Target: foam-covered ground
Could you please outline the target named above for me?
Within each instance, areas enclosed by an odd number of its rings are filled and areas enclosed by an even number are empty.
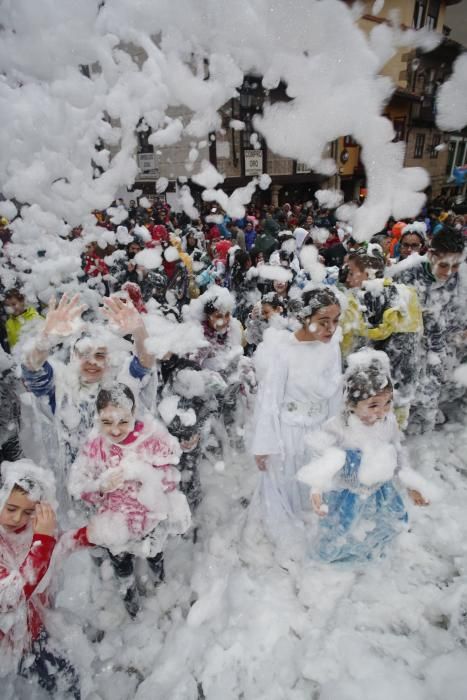
[[[410,531],[401,535],[384,560],[356,568],[309,563],[303,567],[275,562],[268,544],[246,546],[241,537],[245,513],[243,497],[251,497],[258,474],[248,457],[237,453],[226,465],[203,463],[202,474],[206,495],[198,515],[199,526],[197,543],[181,539],[172,542],[166,554],[166,582],[154,590],[142,566],[139,578],[149,589],[137,620],[130,621],[120,599],[109,563],[97,567],[86,550],[76,553],[67,561],[64,585],[56,603],[63,608],[58,617],[67,624],[59,633],[76,665],[82,668],[83,698],[107,700],[198,700],[366,700],[465,700],[467,691],[466,643],[467,639],[467,433],[464,414],[458,412],[456,419],[430,435],[408,440],[413,465],[441,489],[441,498],[426,509],[409,505]],[[80,620],[85,623],[85,634],[80,630]]]

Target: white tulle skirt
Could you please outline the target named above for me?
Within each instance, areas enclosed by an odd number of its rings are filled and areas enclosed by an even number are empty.
[[[310,430],[310,425],[293,425],[281,423],[281,431],[283,454],[269,456],[266,471],[260,473],[258,484],[249,507],[244,533],[249,546],[254,546],[254,539],[267,537],[275,546],[279,557],[283,560],[288,558],[298,560],[304,557],[310,535],[309,528],[309,521],[311,517],[311,507],[309,499],[309,487],[296,480],[296,472],[311,459],[311,450],[305,442],[305,436]]]

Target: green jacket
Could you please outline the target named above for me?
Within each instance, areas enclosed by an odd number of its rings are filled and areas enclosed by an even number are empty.
[[[19,339],[24,325],[29,322],[42,317],[39,314],[33,307],[28,307],[23,313],[18,316],[10,316],[6,322],[6,327],[7,337],[10,349],[12,349]]]

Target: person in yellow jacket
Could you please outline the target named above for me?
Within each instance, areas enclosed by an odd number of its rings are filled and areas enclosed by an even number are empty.
[[[197,298],[200,294],[200,291],[196,283],[193,273],[193,260],[187,252],[183,251],[181,238],[174,234],[170,234],[170,242],[172,246],[176,248],[180,259],[186,269],[187,277],[187,292],[189,299]]]
[[[25,296],[17,289],[10,289],[5,294],[5,310],[8,316],[5,326],[10,350],[16,345],[25,326],[36,320],[42,318],[33,306],[27,308]]]
[[[395,391],[394,395],[395,411],[401,429],[406,426],[411,403],[414,395],[418,374],[419,363],[420,339],[423,332],[422,312],[415,288],[402,284],[395,284],[392,280],[384,278],[384,259],[382,255],[361,250],[349,254],[345,265],[344,274],[348,305],[342,316],[341,323],[343,335],[341,347],[344,358],[364,345],[383,351],[389,356]]]

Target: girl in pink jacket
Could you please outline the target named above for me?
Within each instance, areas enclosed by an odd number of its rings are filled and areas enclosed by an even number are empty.
[[[180,474],[177,468],[181,452],[178,441],[168,433],[163,425],[148,416],[142,421],[135,418],[135,397],[127,385],[117,384],[108,389],[101,389],[96,400],[96,424],[72,466],[69,483],[69,493],[90,511],[88,531],[93,542],[107,549],[117,577],[122,580],[123,599],[129,613],[133,618],[139,610],[138,593],[134,578],[134,555],[146,558],[158,584],[164,578],[163,549],[169,535],[182,534],[188,529],[191,519],[189,508],[185,497],[178,489]]]

